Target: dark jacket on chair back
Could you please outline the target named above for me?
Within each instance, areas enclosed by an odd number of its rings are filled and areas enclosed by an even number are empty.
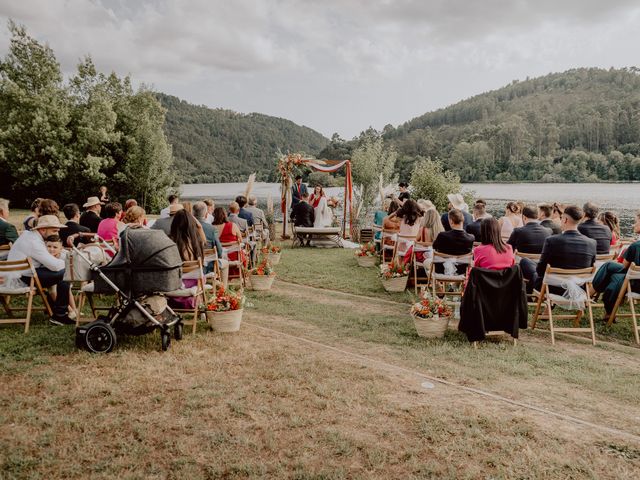
[[[552,235],[551,229],[546,228],[537,222],[530,222],[525,225],[514,229],[507,243],[511,245],[515,251],[526,253],[532,253],[537,254],[541,253],[546,238]]]
[[[459,330],[467,335],[470,342],[484,339],[487,331],[503,331],[509,334],[514,338],[518,338],[519,329],[527,329],[528,311],[523,279],[518,265],[502,270],[490,270],[476,267],[471,270],[468,281],[461,304]]]
[[[578,225],[578,231],[585,236],[595,240],[597,243],[597,254],[608,254],[611,247],[612,234],[610,229],[606,226],[595,221],[592,219],[584,222]]]

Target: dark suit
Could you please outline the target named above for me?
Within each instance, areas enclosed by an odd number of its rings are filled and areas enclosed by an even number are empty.
[[[301,202],[303,195],[308,193],[307,187],[306,184],[302,183],[301,184],[299,188],[296,182],[292,187],[292,208],[296,206],[297,204]]]
[[[210,224],[206,222],[201,218],[195,218],[201,225],[206,238],[206,248],[208,249],[215,248],[217,252],[218,258],[222,258],[223,248],[219,239],[217,229]]]
[[[98,226],[102,219],[100,216],[93,211],[85,211],[80,218],[80,225],[88,228],[92,233],[97,233]]]
[[[481,225],[482,219],[478,219],[467,225],[464,228],[466,232],[474,236],[476,242],[480,242],[481,240]]]
[[[552,231],[548,228],[543,227],[540,223],[533,221],[529,221],[526,225],[514,229],[507,243],[511,245],[515,251],[526,253],[532,253],[536,254],[541,253],[546,239],[547,238],[552,235]]]
[[[72,235],[79,233],[90,233],[90,229],[77,223],[73,221],[67,221],[65,229],[60,229],[59,235],[63,244],[63,246],[67,247],[67,238]],[[83,243],[83,237],[79,235],[74,241],[74,245],[78,245],[79,243]]]
[[[611,246],[612,232],[608,227],[595,221],[596,220],[590,219],[578,225],[578,231],[585,236],[595,240],[597,243],[597,254],[609,254]]]
[[[314,222],[315,218],[315,213],[313,207],[309,203],[301,201],[294,206],[291,214],[291,218],[293,221],[295,226],[308,227],[313,227]]]
[[[547,265],[557,268],[572,269],[588,268],[594,265],[596,257],[596,241],[585,236],[574,230],[569,230],[560,235],[553,235],[548,237],[545,241],[542,251],[540,260],[531,279],[535,289],[540,290]],[[529,271],[530,264],[534,264],[528,259],[522,259],[521,266],[524,276],[525,271]],[[561,289],[558,293],[562,293]]]
[[[474,222],[473,216],[469,213],[465,211],[462,211],[462,212],[464,219],[463,228],[466,228],[470,224]],[[441,215],[441,221],[445,230],[450,232],[451,228],[448,218],[448,212],[445,212],[445,213]]]
[[[18,236],[15,226],[9,223],[5,220],[0,217],[0,245],[6,245],[10,243],[14,243],[17,240]]]
[[[247,221],[248,226],[253,226],[254,224],[254,218],[252,213],[247,210],[243,208],[241,208],[238,214],[238,217]]]
[[[560,225],[558,223],[554,222],[550,219],[546,219],[542,221],[541,221],[540,225],[546,228],[548,228],[552,230],[553,235],[561,234],[562,232]]]
[[[450,231],[440,232],[433,243],[433,248],[434,252],[438,252],[450,255],[463,255],[471,253],[475,239],[474,236],[462,230],[448,230]],[[443,273],[445,267],[441,264],[436,264],[435,267],[436,273]],[[458,273],[464,273],[466,270],[466,266],[462,265],[458,265],[457,268]]]

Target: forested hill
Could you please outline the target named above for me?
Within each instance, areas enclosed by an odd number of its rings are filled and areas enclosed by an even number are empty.
[[[551,181],[640,180],[640,70],[636,68],[606,70],[593,68],[583,68],[515,82],[501,89],[478,95],[445,108],[415,118],[397,128],[385,127],[384,139],[395,146],[400,154],[399,168],[402,177],[408,178],[416,156],[439,158],[447,168],[456,171],[463,181]]]
[[[213,109],[203,106],[192,105],[176,97],[158,93],[157,97],[167,110],[165,128],[169,142],[173,147],[173,153],[179,178],[186,183],[244,181],[250,173],[257,172],[259,181],[276,180],[275,164],[278,151],[304,152],[314,156],[330,142],[321,134],[309,128],[298,125],[288,120],[256,113],[243,114],[221,109]]]

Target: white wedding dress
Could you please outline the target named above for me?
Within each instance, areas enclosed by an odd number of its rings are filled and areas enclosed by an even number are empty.
[[[332,209],[328,206],[326,197],[321,197],[317,207],[315,207],[314,212],[315,216],[314,223],[314,228],[322,228],[331,227],[333,223],[333,213]]]

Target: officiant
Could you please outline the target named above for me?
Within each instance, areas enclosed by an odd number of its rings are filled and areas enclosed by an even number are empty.
[[[295,182],[292,187],[292,206],[291,204],[292,209],[300,202],[304,195],[308,196],[308,192],[306,184],[302,183],[302,176],[298,174],[295,178]]]

